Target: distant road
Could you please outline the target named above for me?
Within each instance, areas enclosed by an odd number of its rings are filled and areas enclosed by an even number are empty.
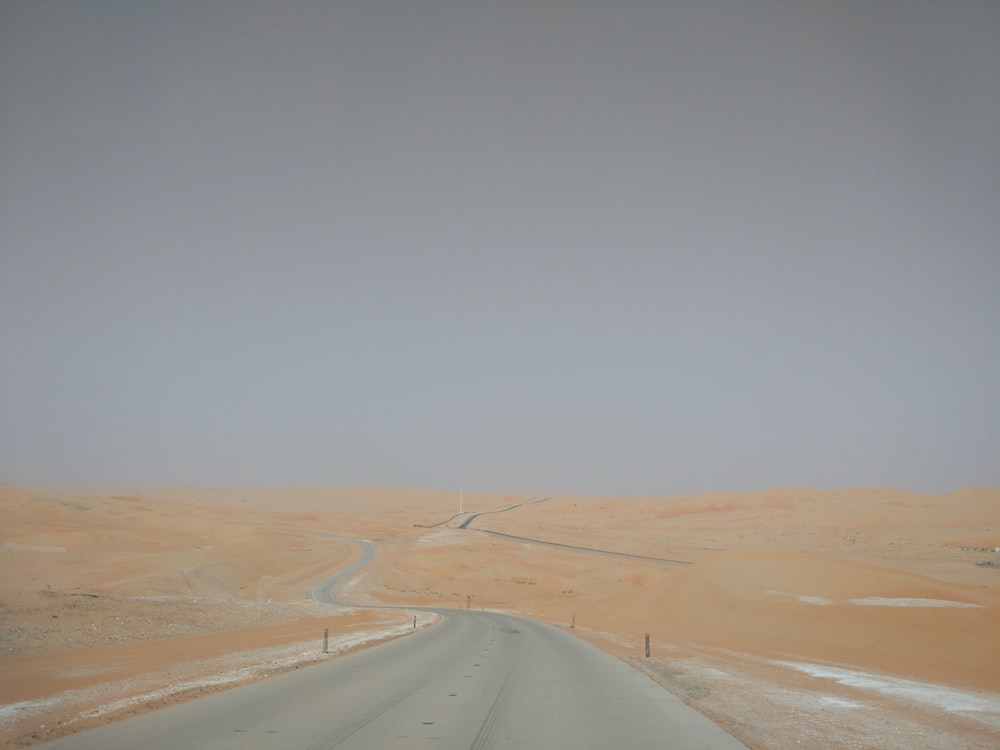
[[[690,561],[664,558],[633,553],[615,551],[548,541],[535,538],[526,537],[499,532],[486,529],[473,529],[484,533],[525,542],[572,550],[589,552],[618,557],[641,559],[686,566],[694,563]]]
[[[493,511],[478,512],[470,515],[457,527],[460,529],[465,529],[469,528],[470,524],[482,515],[486,515],[507,512],[519,507],[521,506],[518,504]]]
[[[520,541],[571,550],[582,551],[612,556],[648,560],[679,565],[692,565],[691,561],[664,558],[576,545],[554,542],[479,528],[474,530],[493,535]],[[518,503],[493,511],[488,511],[472,514],[459,525],[458,529],[472,529],[471,525],[479,516],[508,512],[516,509],[525,504],[543,502],[548,498],[541,498],[524,503]]]
[[[469,515],[457,528],[461,529],[465,529],[469,528],[471,523],[481,516],[508,512],[528,504],[535,504],[547,501],[547,497],[531,499],[522,503],[517,503],[492,511],[487,511],[477,512]]]
[[[216,750],[380,750],[384,748],[433,748],[437,750],[474,750],[528,748],[535,750],[644,750],[648,748],[746,750],[745,746],[631,666],[552,626],[497,613],[456,610],[435,610],[443,617],[439,625],[364,651],[48,743],[46,750],[188,750],[195,747]]]

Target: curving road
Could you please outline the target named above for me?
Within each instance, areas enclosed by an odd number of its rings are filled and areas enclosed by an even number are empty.
[[[481,516],[486,515],[490,515],[508,512],[529,504],[536,504],[545,502],[550,498],[543,497],[528,500],[522,503],[517,503],[492,511],[484,511],[472,513],[461,523],[456,527],[460,529],[469,529],[471,523]]]
[[[550,625],[498,613],[426,608],[441,615],[441,623],[386,644],[245,686],[40,745],[47,750],[177,750],[195,748],[218,750],[380,750],[384,748],[433,748],[437,750],[476,750],[526,748],[537,750],[647,748],[746,750],[744,745],[629,665]],[[332,589],[370,561],[375,553],[369,543],[349,540],[361,546],[361,559],[314,587],[313,599],[343,607]]]
[[[338,571],[329,576],[314,587],[311,592],[311,598],[316,601],[334,606],[347,607],[355,605],[337,599],[333,589],[344,583],[357,572],[369,564],[374,558],[375,554],[374,549],[369,542],[325,532],[312,532],[313,535],[340,540],[355,545],[361,550],[362,554],[360,558],[349,566]],[[378,608],[377,605],[356,605],[368,608]]]

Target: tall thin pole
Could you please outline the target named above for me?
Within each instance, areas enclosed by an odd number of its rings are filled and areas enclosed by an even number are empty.
[[[462,489],[460,489],[460,501],[459,514],[463,513],[463,502],[464,498]]]

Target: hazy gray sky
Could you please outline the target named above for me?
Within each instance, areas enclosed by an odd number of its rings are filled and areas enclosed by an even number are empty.
[[[1000,480],[1000,2],[802,2],[17,2],[0,4],[0,481],[216,483],[225,485],[370,484],[552,493],[643,494],[798,485],[880,484],[935,492]]]

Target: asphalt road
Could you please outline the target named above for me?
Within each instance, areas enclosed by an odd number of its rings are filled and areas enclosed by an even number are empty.
[[[441,624],[380,646],[214,695],[57,740],[42,746],[49,750],[171,750],[199,748],[218,750],[304,749],[377,750],[384,748],[419,748],[479,750],[490,748],[572,749],[715,748],[722,750],[746,747],[630,666],[555,627],[502,614],[459,610],[440,610]]]
[[[335,593],[335,588],[345,583],[358,571],[369,564],[374,558],[375,554],[373,546],[367,541],[354,539],[324,532],[311,532],[317,536],[336,539],[350,543],[358,547],[361,551],[361,557],[349,566],[334,573],[315,586],[310,593],[312,600],[334,606],[343,607],[356,606],[340,600]],[[372,605],[356,605],[369,607]]]
[[[494,531],[487,529],[478,528],[474,530],[492,535],[529,543],[544,545],[563,549],[583,551],[611,556],[646,560],[686,566],[693,564],[689,561],[672,559],[602,549],[549,541]],[[493,511],[480,512],[469,515],[457,528],[465,530],[473,530],[472,523],[481,516],[507,512],[514,510],[525,504],[532,504],[544,502],[549,498],[539,498],[526,503],[515,504]]]
[[[528,543],[536,544],[568,550],[581,551],[622,558],[637,559],[686,566],[694,564],[690,561],[658,557],[596,548],[549,541],[535,538],[516,535],[479,528],[474,530],[491,535]]]

